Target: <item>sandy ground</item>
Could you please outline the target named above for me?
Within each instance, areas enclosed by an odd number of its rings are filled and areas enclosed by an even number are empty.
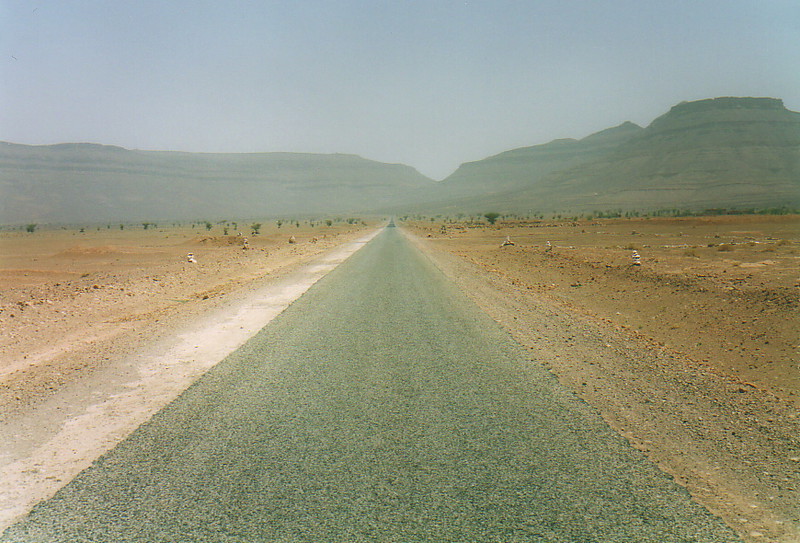
[[[493,226],[427,222],[405,226],[434,261],[551,371],[596,407],[609,423],[749,541],[798,541],[800,517],[800,368],[798,364],[798,273],[800,257],[798,217],[722,217],[705,219],[604,220],[580,223],[506,223]],[[19,417],[36,417],[41,431],[55,436],[66,420],[87,410],[100,385],[122,387],[130,369],[119,361],[144,348],[158,349],[175,334],[273,279],[284,277],[336,247],[364,235],[370,228],[339,223],[330,226],[266,225],[243,251],[241,237],[223,236],[220,227],[124,229],[0,232],[0,423],[12,428]],[[24,426],[13,435],[22,454],[30,446]],[[76,447],[60,445],[61,462],[71,459]],[[57,475],[37,474],[55,487],[62,484]],[[633,249],[642,255],[642,266],[631,266]],[[188,252],[196,254],[197,264],[185,261]],[[499,247],[507,235],[516,245]],[[120,382],[109,385],[106,378],[113,373]]]
[[[427,221],[405,225],[422,249],[477,302],[554,373],[600,411],[613,427],[692,492],[695,499],[723,518],[747,541],[800,541],[800,373],[798,308],[800,297],[800,222],[797,217],[746,216],[675,219],[594,220],[576,223],[499,221],[496,226]],[[641,255],[641,266],[633,266],[632,251]],[[507,237],[515,244],[500,247]]]
[[[246,250],[242,238],[172,228],[161,231],[98,232],[75,234],[62,231],[38,232],[34,235],[6,234],[0,239],[3,251],[2,327],[3,338],[0,365],[0,431],[7,439],[0,444],[0,530],[62,486],[188,387],[192,382],[252,336],[284,308],[378,231],[374,227],[335,225],[330,227],[270,228],[250,239]],[[196,262],[188,262],[187,253],[193,252]]]
[[[123,231],[102,229],[80,233],[75,230],[0,233],[0,384],[0,405],[5,413],[32,402],[70,380],[74,374],[100,362],[95,359],[105,342],[123,335],[134,335],[138,328],[176,313],[202,313],[218,298],[260,278],[281,275],[311,257],[364,233],[362,229],[344,224],[330,226],[266,226],[258,236],[246,235],[250,249],[242,250],[242,237],[221,235],[221,227],[215,226],[210,232],[203,228],[129,228]],[[186,255],[193,252],[198,262],[189,264]],[[90,351],[94,356],[73,356]],[[292,235],[297,243],[287,243]]]

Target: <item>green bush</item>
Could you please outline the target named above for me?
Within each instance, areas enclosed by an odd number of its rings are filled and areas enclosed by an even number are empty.
[[[496,212],[489,212],[482,215],[488,220],[489,224],[493,225],[500,216],[500,214]]]

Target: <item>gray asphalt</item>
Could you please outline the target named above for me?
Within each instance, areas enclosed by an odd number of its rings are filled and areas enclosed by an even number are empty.
[[[389,228],[322,280],[259,333],[128,438],[0,537],[4,542],[157,542],[161,541],[236,542],[478,541],[495,542],[708,542],[739,541],[735,534],[693,501],[686,492],[607,427],[597,413],[560,384],[448,282],[396,229]]]

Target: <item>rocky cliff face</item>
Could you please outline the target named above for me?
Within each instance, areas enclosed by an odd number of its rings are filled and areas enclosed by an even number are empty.
[[[669,112],[653,121],[642,134],[641,142],[649,143],[654,139],[661,138],[665,140],[679,132],[682,137],[678,140],[683,146],[688,147],[696,143],[701,143],[707,146],[748,145],[760,145],[793,146],[800,145],[800,114],[787,110],[784,106],[782,100],[771,98],[717,98],[677,104]]]
[[[800,115],[785,109],[780,100],[768,98],[718,98],[680,104],[655,120],[635,138],[622,145],[605,161],[595,163],[581,171],[566,172],[563,177],[549,180],[554,187],[570,176],[575,183],[575,203],[587,205],[592,202],[580,202],[591,194],[602,205],[629,208],[633,206],[701,208],[706,207],[763,207],[800,206]]]

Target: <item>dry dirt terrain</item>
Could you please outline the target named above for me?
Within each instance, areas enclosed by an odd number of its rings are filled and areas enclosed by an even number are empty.
[[[256,236],[247,227],[240,237],[232,227],[225,236],[222,226],[149,227],[134,225],[121,229],[59,229],[0,233],[0,416],[6,416],[44,400],[64,385],[103,365],[109,358],[134,347],[144,339],[139,337],[154,324],[180,314],[184,320],[206,312],[218,299],[260,278],[285,274],[324,251],[360,236],[367,226],[340,222],[330,225],[266,224]],[[188,262],[187,254],[194,253],[195,263]]]
[[[421,221],[404,225],[439,267],[565,383],[596,407],[610,424],[736,530],[747,541],[800,541],[800,372],[798,310],[800,295],[800,222],[797,216],[725,216],[717,217],[660,219],[610,219],[574,222],[532,221],[499,221],[494,225],[465,222]],[[633,265],[633,250],[641,256],[641,265]],[[501,246],[507,238],[514,244]]]
[[[494,226],[426,221],[402,226],[439,267],[550,370],[602,413],[611,425],[749,541],[798,541],[800,518],[800,368],[798,364],[798,306],[800,250],[799,217],[744,216],[682,219],[599,220],[582,222],[501,222]],[[140,346],[158,325],[207,313],[210,307],[262,277],[283,275],[324,251],[365,234],[367,226],[336,223],[332,225],[266,225],[259,236],[248,235],[250,249],[244,250],[241,236],[224,236],[221,228],[190,227],[63,230],[0,232],[0,415],[7,416],[30,409],[122,353]],[[641,266],[632,266],[631,251],[641,254]],[[196,254],[197,263],[186,261],[189,252]],[[508,236],[515,245],[499,246]]]

